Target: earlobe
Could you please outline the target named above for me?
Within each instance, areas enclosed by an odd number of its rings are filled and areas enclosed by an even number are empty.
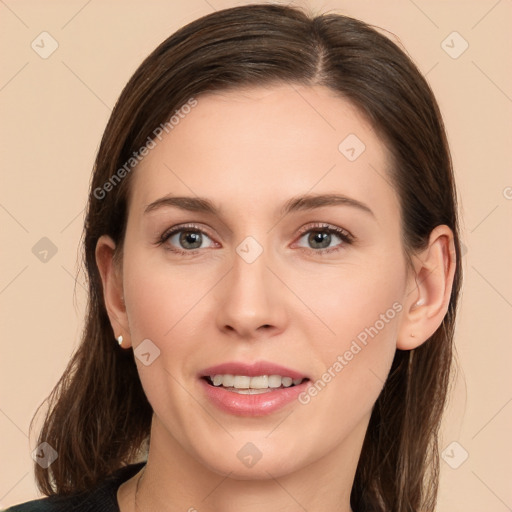
[[[430,236],[428,247],[414,257],[414,273],[411,277],[411,286],[405,299],[404,308],[404,313],[397,341],[397,348],[403,350],[410,350],[419,346],[430,338],[442,323],[448,309],[456,266],[456,260],[453,233],[448,226],[443,225],[435,227]]]
[[[126,310],[123,295],[122,273],[116,264],[114,257],[116,246],[115,242],[107,235],[103,235],[98,240],[95,253],[97,266],[101,277],[104,301],[105,305],[115,337],[121,346],[126,349],[130,344],[128,324]]]

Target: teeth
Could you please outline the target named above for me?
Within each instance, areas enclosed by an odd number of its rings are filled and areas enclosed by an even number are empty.
[[[237,390],[246,390],[241,392],[244,394],[257,394],[255,390],[267,390],[271,388],[289,387],[293,385],[297,385],[301,383],[303,378],[293,379],[290,377],[283,377],[279,375],[262,375],[253,377],[227,374],[219,374],[215,375],[211,375],[210,378],[214,386],[222,386],[226,388],[234,388]]]
[[[250,386],[251,378],[247,376],[235,376],[234,379],[234,387],[237,389],[245,389],[250,388]]]
[[[290,387],[292,384],[292,378],[288,377],[282,377],[282,385],[285,387]]]
[[[214,386],[220,386],[222,383],[223,385],[223,376],[221,375],[215,375],[212,380]]]
[[[234,379],[235,379],[234,375],[228,375],[230,374],[226,375],[220,376],[224,378],[223,379],[221,382],[222,385],[226,387],[234,387]]]
[[[268,383],[269,387],[273,388],[277,388],[281,386],[282,380],[281,376],[277,375],[270,375],[269,378]]]
[[[256,376],[251,378],[250,381],[250,385],[249,387],[253,389],[263,389],[268,388],[268,378],[267,374],[262,376]]]

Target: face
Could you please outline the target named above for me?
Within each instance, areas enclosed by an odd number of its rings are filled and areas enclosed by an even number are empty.
[[[134,351],[145,340],[148,366],[136,357],[141,382],[155,413],[151,442],[161,450],[184,454],[212,471],[243,479],[285,475],[321,462],[340,465],[340,456],[357,458],[373,405],[382,388],[394,356],[404,303],[410,284],[401,239],[399,202],[389,178],[389,159],[382,141],[355,108],[326,88],[283,85],[199,96],[195,107],[148,154],[133,174],[121,273],[127,328]]]

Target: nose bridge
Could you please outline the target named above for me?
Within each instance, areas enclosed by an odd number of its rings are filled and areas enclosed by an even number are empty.
[[[249,336],[262,326],[282,328],[283,319],[283,305],[276,294],[280,293],[270,281],[272,275],[268,268],[270,254],[255,237],[246,237],[236,248],[233,257],[233,265],[222,291],[222,296],[219,304],[218,313],[219,328],[237,331],[241,336]]]
[[[263,285],[266,280],[265,276],[267,263],[267,254],[263,252],[253,260],[247,260],[238,254],[234,257],[233,266],[233,280],[237,282],[235,283],[237,286],[241,286],[243,290],[247,289],[248,291],[259,292],[264,292],[264,287]],[[261,289],[255,289],[255,287]]]
[[[267,272],[268,251],[264,250],[263,246],[252,237],[247,237],[242,243],[237,246],[233,260],[233,268],[231,274],[230,290],[228,292],[240,305],[247,309],[247,314],[252,308],[255,315],[258,311],[263,312],[265,306],[270,301],[268,296],[271,291],[266,284],[268,280]]]

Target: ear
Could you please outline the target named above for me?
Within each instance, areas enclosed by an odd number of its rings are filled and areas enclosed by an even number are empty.
[[[456,257],[453,233],[447,225],[439,225],[430,234],[428,247],[420,253],[413,257],[413,264],[414,268],[410,275],[408,289],[404,305],[404,311],[397,341],[397,349],[410,350],[419,346],[430,338],[441,324],[447,312],[449,304],[456,264]]]
[[[115,337],[123,336],[122,348],[128,348],[131,344],[126,308],[124,302],[123,293],[122,272],[114,258],[116,244],[108,235],[102,235],[97,242],[95,253],[96,261],[101,277],[103,289],[103,294],[105,305]]]

